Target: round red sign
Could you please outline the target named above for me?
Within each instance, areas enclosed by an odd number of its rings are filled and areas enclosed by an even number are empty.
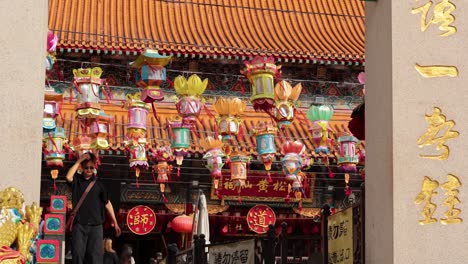
[[[261,234],[265,234],[268,230],[268,226],[271,224],[275,224],[276,220],[276,216],[274,212],[271,208],[266,205],[257,205],[252,208],[249,211],[247,215],[247,222],[250,229],[256,233]]]
[[[130,231],[138,235],[143,235],[147,234],[153,230],[156,224],[156,218],[155,214],[152,209],[146,206],[136,206],[131,209],[128,213],[127,218],[127,225]]]

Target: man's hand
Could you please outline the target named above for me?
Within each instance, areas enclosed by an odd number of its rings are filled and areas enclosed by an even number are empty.
[[[84,153],[83,156],[82,154],[78,160],[78,163],[80,163],[86,160],[90,160],[91,158],[89,154],[90,153]]]
[[[116,231],[116,237],[119,237],[121,234],[121,230],[118,224],[116,223],[114,223],[115,233]]]

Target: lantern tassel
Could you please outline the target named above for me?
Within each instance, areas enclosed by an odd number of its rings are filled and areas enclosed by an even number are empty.
[[[164,193],[160,194],[162,195],[163,201],[164,203],[168,203],[168,199],[166,197]]]
[[[334,178],[335,176],[335,175],[331,170],[331,168],[329,168],[329,173],[328,174],[329,178]]]
[[[242,200],[240,195],[238,195],[238,200],[239,204],[242,204]]]
[[[303,199],[299,200],[298,207],[298,208],[301,212],[303,209],[302,204],[302,200]]]
[[[272,180],[270,171],[269,170],[267,174],[268,178],[268,183],[272,183],[273,181]]]
[[[137,177],[136,180],[136,188],[139,189],[139,182]]]
[[[57,191],[56,181],[54,178],[53,183],[53,190],[56,191]]]
[[[177,176],[179,179],[180,175],[180,166],[178,166],[177,171]]]
[[[157,121],[160,122],[160,120],[158,116],[157,115],[156,108],[154,104],[154,102],[151,104],[152,108],[153,114]]]

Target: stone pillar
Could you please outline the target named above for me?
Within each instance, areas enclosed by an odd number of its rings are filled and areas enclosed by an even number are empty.
[[[0,102],[0,189],[11,186],[17,187],[24,193],[27,204],[39,200],[41,167],[42,115],[44,91],[47,27],[48,0],[26,0],[24,1],[1,1],[3,8],[0,9],[0,23],[2,27],[0,39],[0,44],[2,51],[0,69],[0,89],[1,93]]]
[[[447,13],[452,7],[449,1],[433,0],[432,7],[429,0],[384,1],[366,2],[366,158],[366,264],[435,263],[467,264],[468,232],[468,173],[466,169],[466,148],[468,144],[468,92],[466,88],[468,81],[466,44],[468,40],[468,14],[464,11],[468,6],[466,1],[451,0],[457,10]],[[445,195],[450,188],[459,190],[459,203],[453,206],[461,210],[459,217],[466,221],[456,224],[443,224],[444,214],[450,209],[443,201],[455,201],[453,197]],[[431,124],[424,116],[438,115],[436,106],[441,109],[441,114],[446,116],[446,124],[442,117],[431,121],[441,121],[444,128],[438,133],[446,137],[438,141],[438,136],[426,134]],[[429,8],[425,25],[439,9],[441,21],[434,20],[423,33],[421,26],[423,9],[414,9],[425,5]],[[432,216],[437,222],[421,225],[420,221],[430,216],[434,209],[425,199],[431,196],[431,190],[438,193],[430,198],[436,208]],[[458,68],[458,77],[454,68],[417,68],[416,64],[423,66],[454,66]],[[428,193],[421,192],[425,176],[429,177],[426,181]],[[463,186],[456,187],[457,180],[448,174],[456,175]],[[436,133],[440,127],[434,122],[432,132]],[[423,216],[423,208],[428,209],[429,215]],[[452,24],[450,13],[456,18]],[[430,159],[421,155],[434,155]],[[448,26],[439,28],[446,21]],[[444,185],[448,180],[453,186]],[[454,34],[452,26],[459,31]],[[446,145],[450,151],[446,152]],[[453,220],[444,222],[457,222]]]

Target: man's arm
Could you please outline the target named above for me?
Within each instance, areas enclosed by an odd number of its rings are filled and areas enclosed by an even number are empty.
[[[90,158],[89,154],[83,154],[75,163],[69,170],[67,173],[66,178],[68,182],[72,182],[75,174],[78,169],[80,166],[81,162],[82,162],[85,160],[90,159]]]
[[[116,230],[116,235],[117,237],[120,236],[121,232],[121,230],[118,224],[111,201],[109,200],[105,206],[107,211],[109,214],[114,224],[115,232]]]

